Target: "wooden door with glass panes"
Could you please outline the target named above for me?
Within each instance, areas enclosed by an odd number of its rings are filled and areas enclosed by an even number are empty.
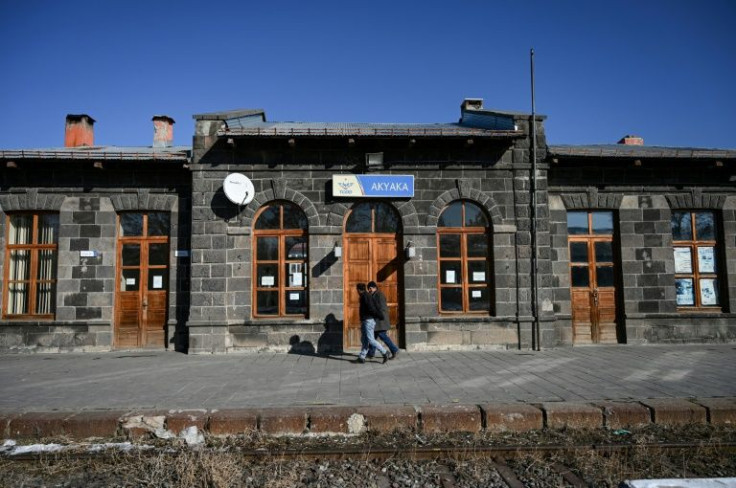
[[[159,212],[143,213],[131,213],[119,213],[118,225],[115,320],[115,333],[114,344],[116,348],[165,348],[168,303],[169,255],[169,238],[170,218],[168,213]]]
[[[617,307],[616,264],[613,219],[613,212],[607,211],[586,212],[582,211],[570,211],[568,215],[568,223],[573,337],[573,344],[600,343],[614,343],[618,342],[617,331],[618,314]]]
[[[403,301],[401,296],[403,271],[401,226],[399,217],[390,205],[380,202],[364,202],[355,205],[347,216],[343,243],[344,247],[344,335],[343,340],[345,348],[360,348],[361,324],[359,314],[359,295],[356,288],[359,283],[376,282],[380,291],[385,295],[388,307],[390,324],[389,336],[396,345],[401,346],[403,339],[403,324],[402,311]]]

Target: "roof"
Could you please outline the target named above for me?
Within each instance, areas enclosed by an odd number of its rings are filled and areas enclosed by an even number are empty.
[[[237,125],[228,123],[216,133],[221,136],[288,136],[292,137],[305,136],[369,136],[392,137],[404,136],[421,137],[485,137],[506,138],[523,136],[523,131],[515,130],[493,130],[462,125],[458,123],[415,124],[407,123],[368,123],[316,122],[278,122],[250,121],[244,124],[241,119]]]
[[[265,111],[262,109],[235,109],[235,110],[212,112],[192,115],[194,120],[226,120],[254,116],[260,116],[261,119],[265,120]]]
[[[548,156],[553,157],[592,158],[632,158],[643,159],[647,158],[654,159],[736,159],[736,150],[725,149],[692,148],[657,146],[646,146],[615,144],[608,145],[548,145]]]
[[[0,159],[53,159],[76,160],[159,160],[188,161],[191,153],[191,148],[187,146],[161,147],[130,147],[108,146],[80,146],[78,147],[41,148],[14,150],[0,150]]]

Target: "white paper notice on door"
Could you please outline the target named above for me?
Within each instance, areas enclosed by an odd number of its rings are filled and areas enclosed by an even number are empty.
[[[135,285],[136,283],[136,279],[134,278],[126,278],[125,282],[127,286],[128,285]]]
[[[481,298],[481,291],[479,290],[474,290],[470,293],[472,294],[472,298]]]
[[[485,272],[473,272],[472,276],[474,282],[484,282],[485,280]]]
[[[300,295],[299,293],[290,293],[289,296],[290,301],[299,301]]]
[[[446,283],[455,283],[456,281],[456,275],[455,270],[447,270],[446,273]]]
[[[163,286],[163,277],[161,276],[153,276],[153,288],[156,289],[161,289]]]
[[[274,286],[275,281],[275,277],[273,276],[262,276],[261,281],[261,286]]]
[[[295,272],[290,275],[290,286],[302,286],[303,281],[301,272]]]

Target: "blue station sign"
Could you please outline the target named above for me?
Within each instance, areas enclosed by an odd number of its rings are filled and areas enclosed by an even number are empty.
[[[332,176],[332,184],[333,196],[338,197],[377,197],[410,198],[414,196],[414,175],[351,175],[341,174]]]

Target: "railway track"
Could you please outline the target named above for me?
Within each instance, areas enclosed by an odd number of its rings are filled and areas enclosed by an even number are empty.
[[[458,466],[482,465],[488,480],[479,486],[515,488],[555,486],[578,487],[598,486],[596,482],[585,481],[580,473],[585,472],[574,460],[595,457],[627,456],[641,451],[654,458],[681,455],[706,450],[731,458],[736,454],[736,442],[679,442],[623,443],[612,444],[469,446],[447,445],[381,447],[366,445],[344,446],[333,448],[328,446],[303,448],[276,446],[265,448],[253,448],[229,445],[192,447],[166,445],[160,446],[125,444],[128,450],[122,450],[118,444],[102,445],[80,444],[65,446],[54,452],[28,452],[12,455],[9,450],[0,456],[0,464],[10,468],[43,463],[67,462],[85,465],[94,460],[99,463],[112,462],[119,463],[129,459],[133,465],[145,459],[185,457],[204,453],[215,458],[224,455],[244,466],[271,464],[310,466],[325,465],[339,473],[342,466],[371,464],[381,466],[402,466],[406,472],[408,466],[425,465],[440,488],[455,488],[469,485]],[[376,476],[385,478],[385,482],[377,486],[406,486],[401,484],[388,483],[388,474],[383,475],[379,472]],[[684,471],[681,476],[702,477],[703,473],[697,475]],[[549,483],[539,482],[536,478],[545,478]]]

